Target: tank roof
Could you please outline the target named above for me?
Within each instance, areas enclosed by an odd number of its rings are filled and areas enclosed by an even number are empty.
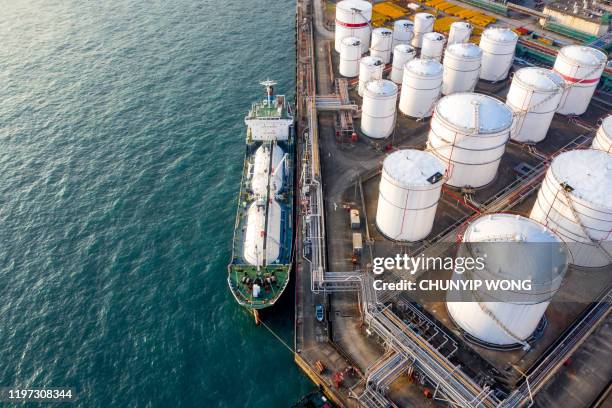
[[[612,114],[604,118],[602,122],[601,127],[602,128],[604,133],[608,138],[612,138]]]
[[[345,37],[340,41],[345,45],[349,45],[356,46],[361,45],[361,41],[359,38],[355,37]]]
[[[406,69],[418,75],[429,76],[434,76],[439,75],[443,72],[443,67],[441,63],[433,59],[425,59],[417,58],[410,61],[406,64]]]
[[[370,2],[363,0],[342,0],[336,4],[336,7],[344,10],[348,11],[352,9],[356,9],[362,11],[372,9],[372,5]]]
[[[586,201],[605,208],[612,208],[612,155],[602,151],[596,150],[572,150],[561,154],[554,158],[551,165],[551,170],[556,180],[560,183],[567,183],[573,190],[571,194]]]
[[[360,64],[363,64],[373,66],[383,65],[383,61],[381,58],[374,56],[366,56],[360,59]]]
[[[560,76],[551,70],[539,67],[526,67],[520,69],[514,74],[514,78],[526,85],[542,91],[555,91],[561,88],[565,82]]]
[[[398,86],[393,82],[389,80],[382,79],[378,80],[374,80],[367,83],[366,86],[366,90],[377,95],[383,95],[383,96],[395,94],[398,92]]]
[[[526,242],[557,243],[562,241],[554,233],[541,223],[526,217],[516,214],[498,213],[481,216],[470,223],[463,236],[463,241],[468,242],[486,242],[490,241],[501,242]]]
[[[446,48],[446,52],[458,57],[465,58],[477,58],[481,57],[482,53],[482,49],[475,44],[471,43],[456,43],[450,45]]]
[[[377,33],[386,36],[388,35],[392,35],[393,31],[385,27],[379,27],[372,30],[372,33]]]
[[[400,20],[396,20],[394,23],[394,27],[399,26],[403,26],[401,27],[409,28],[407,27],[413,28],[414,24],[413,22],[409,20],[402,19]]]
[[[607,56],[602,52],[594,48],[580,45],[569,45],[562,48],[559,53],[564,56],[583,65],[592,66],[597,66],[602,64],[606,62]]]
[[[386,174],[398,183],[404,186],[428,186],[432,184],[427,180],[436,173],[444,174],[445,170],[444,164],[433,154],[429,152],[413,149],[406,149],[394,152],[387,156],[383,163],[383,169]]]
[[[451,24],[451,27],[457,27],[468,28],[466,29],[472,28],[472,25],[469,23],[462,21],[456,21]]]
[[[441,41],[445,40],[445,36],[443,34],[436,32],[429,32],[423,35],[424,38],[427,38],[434,41]]]
[[[513,31],[507,28],[495,27],[491,27],[493,28],[488,28],[483,31],[482,36],[494,41],[501,42],[510,42],[518,40],[518,35]]]
[[[394,53],[404,53],[411,54],[416,53],[416,52],[415,48],[408,44],[399,44],[394,47]]]
[[[435,113],[454,126],[463,129],[478,129],[478,133],[494,133],[509,128],[512,122],[512,111],[504,103],[490,96],[476,93],[456,93],[444,97],[436,104]],[[478,116],[478,125],[477,127],[475,121]]]

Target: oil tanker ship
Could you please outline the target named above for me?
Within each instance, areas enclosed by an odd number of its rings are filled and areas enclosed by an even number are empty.
[[[266,98],[253,104],[244,120],[247,127],[246,138],[246,150],[234,229],[232,259],[228,267],[228,285],[234,297],[239,304],[254,313],[257,322],[259,318],[258,310],[273,306],[286,288],[290,278],[293,245],[294,165],[294,120],[291,108],[284,95],[274,95],[274,81],[265,81],[260,84],[266,87]]]

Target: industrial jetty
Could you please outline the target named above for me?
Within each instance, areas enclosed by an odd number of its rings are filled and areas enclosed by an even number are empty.
[[[527,2],[518,4],[485,0],[364,1],[297,0],[296,33],[296,162],[295,361],[332,402],[342,407],[597,407],[609,404],[612,342],[612,256],[612,72],[607,61],[611,46],[609,2]],[[386,268],[382,274],[374,273],[376,259],[406,256],[454,257],[492,243],[522,248],[485,263],[482,277],[502,275],[517,280],[528,274],[539,290],[515,293],[521,298],[500,298],[483,290],[474,290],[464,299],[446,293],[375,290],[375,280],[416,282],[453,277],[455,272],[424,267],[413,274],[398,268]],[[558,249],[547,259],[534,247],[551,245]]]
[[[266,89],[266,98],[253,104],[244,121],[247,127],[246,138],[246,149],[234,231],[232,259],[228,267],[228,285],[237,302],[255,314],[256,321],[258,321],[258,310],[273,306],[288,285],[292,265],[294,188],[294,120],[290,106],[283,95],[274,95],[274,81],[265,81],[261,83]]]

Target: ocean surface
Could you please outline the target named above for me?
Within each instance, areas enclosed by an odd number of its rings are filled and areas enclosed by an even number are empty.
[[[225,283],[244,146],[243,118],[252,101],[265,96],[258,81],[271,78],[294,99],[294,2],[277,0],[176,1],[114,0],[0,0],[0,387],[75,387],[78,407],[287,407],[313,387],[293,363],[292,355],[279,341],[235,303]],[[292,345],[293,325],[291,292],[265,321],[284,339]]]

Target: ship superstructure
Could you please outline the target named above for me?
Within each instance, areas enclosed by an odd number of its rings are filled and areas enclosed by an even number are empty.
[[[265,81],[260,84],[266,87],[266,98],[253,104],[244,120],[247,127],[246,142],[246,150],[234,232],[232,260],[228,266],[228,284],[233,295],[239,304],[250,310],[256,311],[274,305],[287,286],[291,272],[293,240],[294,162],[294,121],[292,111],[284,95],[274,95],[274,81]]]

